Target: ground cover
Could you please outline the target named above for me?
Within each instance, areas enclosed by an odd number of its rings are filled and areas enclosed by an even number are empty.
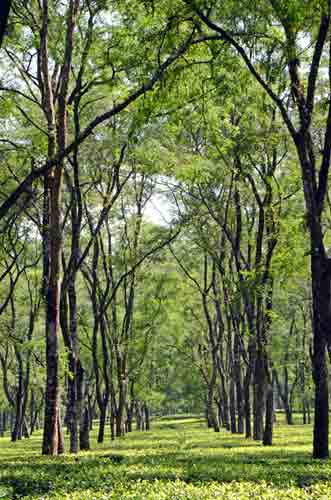
[[[135,432],[111,443],[108,439],[102,446],[95,443],[96,431],[93,432],[93,451],[82,453],[77,456],[45,457],[40,456],[40,445],[41,435],[37,434],[31,438],[14,444],[7,437],[0,439],[0,499],[46,500],[53,499],[76,500],[255,500],[331,500],[331,461],[320,461],[311,459],[312,426],[299,425],[287,426],[282,423],[276,423],[274,446],[266,448],[241,436],[234,436],[222,430],[219,435],[206,428],[203,420],[191,419],[163,419],[153,423],[153,430],[147,433]]]

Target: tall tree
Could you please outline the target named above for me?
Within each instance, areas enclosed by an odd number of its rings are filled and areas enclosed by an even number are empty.
[[[203,2],[185,1],[207,29],[216,34],[237,53],[254,79],[259,83],[276,106],[293,142],[301,171],[307,223],[310,239],[313,310],[313,332],[314,336],[313,357],[313,370],[315,386],[314,446],[313,454],[315,458],[327,458],[329,454],[328,434],[329,430],[329,399],[327,378],[326,347],[330,340],[329,328],[330,322],[330,265],[325,246],[325,234],[323,230],[323,212],[328,185],[331,150],[331,99],[325,106],[325,124],[323,132],[324,138],[319,145],[314,135],[314,128],[318,114],[316,102],[318,95],[318,85],[325,80],[325,73],[320,71],[326,49],[327,69],[331,63],[331,52],[328,37],[330,28],[331,4],[329,0],[310,2],[309,11],[314,22],[308,21],[307,12],[308,5],[303,6],[299,1],[284,2],[277,0],[262,3],[256,14],[255,24],[257,28],[264,14],[266,20],[263,29],[267,35],[274,26],[274,20],[278,21],[282,27],[278,58],[273,61],[278,71],[281,71],[282,60],[286,60],[289,98],[293,109],[288,109],[284,98],[272,84],[268,82],[261,68],[250,54],[245,38],[245,30],[242,36],[234,34],[227,23],[224,9],[216,2],[209,8]],[[304,35],[314,47],[303,64],[299,35]],[[328,68],[327,76],[327,94],[331,91],[331,72]],[[262,52],[267,50],[267,46],[257,39],[256,48]],[[228,16],[234,6],[229,4]],[[216,19],[226,19],[222,24]],[[243,2],[242,9],[248,6]],[[236,9],[240,8],[236,1]]]
[[[10,11],[11,7],[12,0],[4,0],[1,2],[0,9],[0,48],[1,48],[6,30]]]

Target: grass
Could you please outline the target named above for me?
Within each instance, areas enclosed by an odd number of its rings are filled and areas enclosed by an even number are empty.
[[[74,456],[68,455],[52,458],[40,456],[40,434],[12,445],[7,437],[0,440],[0,499],[48,500],[52,499],[75,500],[291,500],[301,499],[310,500],[331,500],[331,461],[311,460],[312,427],[297,425],[289,427],[282,424],[276,424],[274,446],[266,448],[241,436],[234,436],[224,431],[218,434],[206,429],[202,420],[192,418],[183,420],[177,419],[160,419],[153,424],[153,431],[146,433],[135,432],[112,443],[107,439],[103,446],[97,445],[93,431],[93,451]],[[123,457],[122,461],[114,461],[113,455]]]

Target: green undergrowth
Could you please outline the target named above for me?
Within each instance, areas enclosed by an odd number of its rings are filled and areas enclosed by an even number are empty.
[[[267,448],[241,436],[234,436],[224,431],[218,434],[206,429],[203,421],[195,418],[177,419],[163,419],[153,423],[153,430],[147,433],[134,432],[111,443],[108,437],[103,445],[97,445],[93,431],[93,451],[74,456],[68,455],[52,458],[40,456],[41,435],[38,434],[27,440],[12,444],[7,437],[0,439],[0,499],[50,500],[55,499],[78,500],[249,500],[257,499],[266,500],[331,500],[331,462],[311,459],[312,426],[295,425],[290,427],[277,423],[275,430],[274,445]]]

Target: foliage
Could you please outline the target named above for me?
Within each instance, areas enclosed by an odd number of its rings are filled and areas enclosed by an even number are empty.
[[[274,447],[269,449],[240,437],[231,436],[224,431],[216,437],[213,431],[206,430],[203,422],[199,418],[165,419],[155,422],[153,432],[147,433],[134,432],[119,440],[110,447],[107,443],[91,452],[82,453],[75,458],[71,456],[58,457],[56,461],[38,456],[40,435],[36,435],[29,440],[11,445],[5,437],[0,442],[1,477],[0,481],[2,498],[11,498],[12,492],[16,492],[16,497],[28,500],[56,499],[77,500],[211,500],[219,498],[226,500],[328,500],[330,490],[330,464],[311,460],[310,455],[310,439],[311,427],[299,425],[287,428],[282,422],[283,416],[278,413]],[[118,464],[112,463],[112,454],[123,456],[125,460]]]

